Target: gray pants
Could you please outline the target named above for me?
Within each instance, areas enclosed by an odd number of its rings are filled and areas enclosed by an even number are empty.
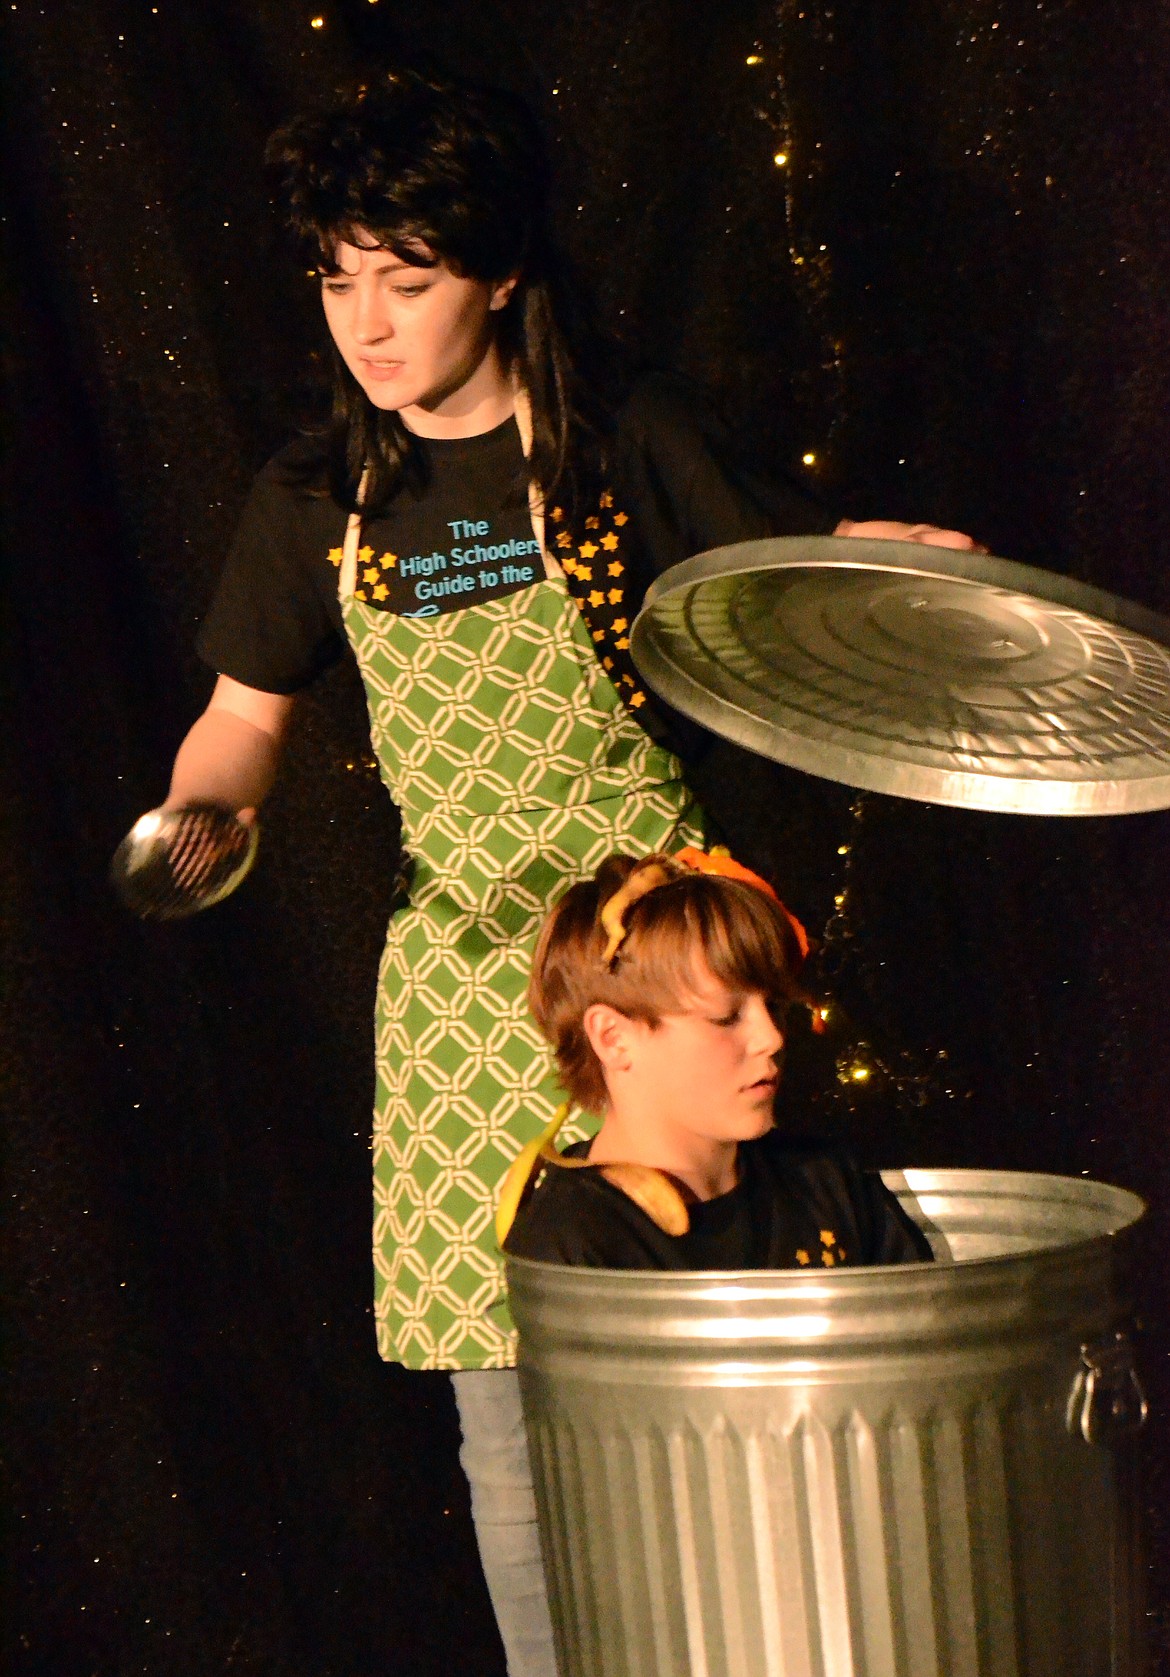
[[[472,1511],[482,1564],[507,1659],[508,1677],[557,1677],[548,1601],[540,1552],[533,1485],[521,1409],[518,1377],[514,1369],[464,1371],[451,1374],[463,1436],[459,1457],[471,1489]]]

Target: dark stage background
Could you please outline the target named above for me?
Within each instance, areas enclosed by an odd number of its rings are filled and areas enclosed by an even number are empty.
[[[396,856],[395,821],[370,767],[355,677],[337,671],[305,700],[266,821],[262,865],[236,900],[182,927],[145,928],[118,913],[103,881],[108,856],[133,817],[162,797],[169,758],[211,686],[189,649],[251,474],[291,428],[317,322],[310,286],[276,260],[258,173],[266,132],[334,78],[391,50],[424,48],[527,92],[552,123],[565,182],[565,231],[609,318],[649,355],[710,383],[761,459],[798,474],[850,516],[911,517],[969,528],[1001,554],[1068,573],[1167,611],[1170,25],[1157,0],[1107,7],[1061,0],[880,0],[834,7],[807,0],[409,0],[63,0],[6,5],[10,474],[3,749],[7,1137],[9,1548],[5,1670],[19,1677],[248,1673],[276,1677],[483,1677],[501,1665],[470,1534],[446,1382],[378,1365],[369,1302],[367,1147],[372,986]],[[1099,1176],[1148,1193],[1143,1363],[1154,1406],[1147,1447],[1151,1633],[1161,1671],[1170,1670],[1168,1475],[1167,840],[1170,816],[1074,821],[979,816],[850,793],[720,749],[702,772],[705,793],[744,856],[775,870],[796,910],[819,929],[854,1035],[794,1051],[787,1104],[793,1116],[848,1135],[872,1162],[1005,1166]]]

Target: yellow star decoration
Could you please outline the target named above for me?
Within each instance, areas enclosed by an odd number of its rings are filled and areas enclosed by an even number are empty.
[[[600,528],[600,520],[598,516],[594,515],[586,518],[585,523],[585,528],[595,530]]]
[[[614,662],[613,658],[609,656],[605,656],[602,660],[603,667],[608,671],[612,671],[614,667]]]
[[[801,1249],[797,1249],[796,1254],[797,1262],[801,1265],[808,1265],[810,1262],[810,1256],[807,1250]]]
[[[616,650],[628,650],[630,642],[627,636],[622,636],[614,642]]]
[[[607,567],[607,573],[612,577],[620,576],[624,571],[624,565],[619,561],[613,561]]]
[[[616,551],[619,545],[619,538],[611,532],[601,537],[601,546],[611,552]]]
[[[592,631],[592,637],[597,643],[605,639],[605,631],[600,629]]]
[[[628,624],[628,620],[624,617],[620,618],[615,618],[612,628],[615,633],[619,634],[627,628]]]
[[[374,550],[369,545],[363,545],[358,551],[357,559],[363,565],[369,564],[374,558]]]
[[[564,510],[559,506],[552,508],[549,515],[552,521],[557,522],[562,522],[564,518]]]
[[[572,539],[571,534],[567,531],[560,531],[555,538],[556,545],[561,548],[568,548],[572,546]]]
[[[602,509],[608,509],[612,508],[613,502],[613,497],[611,492],[607,490],[601,493],[599,503]],[[620,520],[624,522],[625,515],[618,515]]]
[[[624,526],[628,521],[628,515],[623,512],[620,512],[614,515],[614,524],[620,527]]]
[[[575,566],[575,574],[580,581],[587,582],[592,580],[592,571],[590,567],[583,565],[578,562]]]
[[[591,559],[598,552],[598,548],[596,544],[587,540],[581,544],[579,548],[580,556],[586,559]]]
[[[365,602],[367,598],[365,591],[360,588],[355,588],[354,593],[354,597],[359,600]]]
[[[363,571],[362,576],[363,581],[369,584],[373,584],[379,581],[379,572],[374,566],[370,566]]]
[[[820,1230],[820,1239],[823,1246],[830,1247],[836,1244],[836,1240],[835,1233],[831,1230]]]
[[[397,565],[398,561],[398,556],[389,552],[385,552],[382,556],[379,562],[383,569],[391,568]]]
[[[372,590],[374,600],[381,601],[387,597],[389,590],[385,583],[379,582]]]
[[[328,550],[328,561],[336,567],[340,567],[343,556],[343,549],[339,546]]]
[[[616,605],[620,603],[623,597],[623,591],[619,588],[611,588],[608,593],[608,600],[611,605]]]
[[[629,701],[631,708],[637,708],[646,702],[644,693],[640,691],[636,691],[631,694]]]
[[[604,595],[601,591],[593,590],[588,597],[590,605],[596,607],[604,603]]]

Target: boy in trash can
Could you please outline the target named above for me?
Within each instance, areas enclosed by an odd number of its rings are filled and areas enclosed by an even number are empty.
[[[840,1147],[783,1136],[772,1115],[788,1011],[811,1003],[799,980],[808,945],[803,929],[764,880],[721,853],[686,849],[673,855],[609,856],[592,879],[571,886],[547,919],[536,947],[529,989],[529,1008],[552,1049],[569,1100],[543,1135],[519,1155],[503,1184],[496,1231],[508,1254],[545,1261],[615,1269],[740,1271],[930,1261],[930,1245],[875,1173],[866,1172]],[[551,1144],[572,1103],[602,1118],[597,1134],[559,1154]]]

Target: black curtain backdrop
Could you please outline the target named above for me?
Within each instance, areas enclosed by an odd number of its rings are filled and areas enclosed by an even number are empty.
[[[232,0],[18,0],[5,6],[8,468],[3,751],[8,1330],[5,1669],[17,1676],[464,1677],[503,1669],[474,1553],[447,1382],[379,1365],[372,1340],[367,1181],[371,995],[397,851],[395,818],[372,770],[357,678],[339,669],[305,699],[266,820],[261,865],[237,899],[184,926],[144,927],[119,913],[104,883],[109,854],[134,817],[162,797],[171,754],[211,688],[190,647],[251,474],[293,427],[319,329],[310,285],[278,261],[258,171],[263,138],[290,111],[353,68],[421,49],[526,93],[551,123],[564,182],[564,232],[607,315],[647,356],[708,382],[761,461],[794,472],[850,516],[911,517],[969,528],[997,551],[1168,609],[1170,23],[1156,0],[1105,8],[1067,0],[778,0]],[[827,965],[854,1025],[834,1042],[797,1044],[788,1076],[787,1117],[847,1136],[871,1162],[1009,1167],[1093,1175],[1147,1194],[1142,1361],[1154,1408],[1145,1451],[1154,1667],[1170,1671],[1167,1040],[1168,816],[1073,821],[985,816],[852,794],[720,747],[702,771],[703,792],[744,858],[774,870],[795,909],[827,938]],[[864,1085],[840,1079],[836,1056],[871,1069]]]

